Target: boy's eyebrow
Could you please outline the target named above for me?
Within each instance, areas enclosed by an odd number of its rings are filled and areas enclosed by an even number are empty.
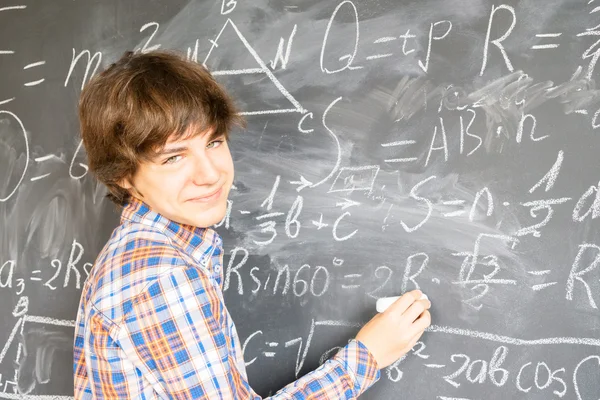
[[[188,146],[177,146],[179,147],[165,148],[161,149],[157,151],[152,154],[152,159],[154,160],[161,157],[168,155],[184,152],[188,150]]]
[[[188,150],[188,146],[177,146],[179,147],[163,148],[153,153],[152,158],[153,159],[168,155],[184,152]],[[209,134],[207,142],[210,142],[222,136],[222,133],[218,133],[213,131]]]

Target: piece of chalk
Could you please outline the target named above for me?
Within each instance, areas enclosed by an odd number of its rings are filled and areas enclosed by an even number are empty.
[[[399,296],[395,296],[391,297],[387,297],[378,299],[376,303],[376,308],[377,312],[381,313],[391,306],[392,302],[393,303],[401,297]],[[425,295],[425,294],[421,294],[420,300],[425,300],[429,298]]]

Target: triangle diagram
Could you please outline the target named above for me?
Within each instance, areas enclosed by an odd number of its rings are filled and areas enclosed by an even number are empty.
[[[212,51],[216,49],[226,49],[241,48],[240,43],[243,45],[245,58],[240,57],[239,51],[229,51],[230,56],[224,57],[216,61],[220,65],[224,65],[227,69],[210,70],[213,76],[225,76],[250,77],[253,75],[262,74],[261,79],[268,78],[278,92],[286,98],[290,104],[290,107],[282,108],[272,108],[266,103],[264,108],[259,110],[243,111],[239,114],[246,115],[275,114],[296,112],[305,113],[306,111],[301,105],[287,90],[275,76],[253,48],[231,19],[228,18],[215,39],[211,41],[212,45],[203,62],[203,66],[207,67],[207,61],[211,56],[216,57]],[[232,27],[234,35],[231,32],[225,32],[227,27]],[[243,83],[235,87],[243,87],[248,86],[248,83]],[[232,68],[231,65],[234,61],[238,68]],[[256,96],[250,92],[249,95]],[[234,36],[234,40],[230,37]]]

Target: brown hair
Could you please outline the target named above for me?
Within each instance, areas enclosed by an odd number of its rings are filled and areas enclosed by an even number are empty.
[[[80,130],[87,155],[89,167],[99,181],[106,185],[109,191],[108,198],[117,204],[122,206],[126,204],[131,194],[118,183],[134,176],[141,161],[150,160],[153,154],[165,145],[169,138],[180,139],[190,127],[195,135],[213,129],[213,136],[227,136],[233,125],[244,126],[244,120],[238,113],[232,101],[225,91],[202,65],[186,60],[181,54],[165,51],[155,51],[142,54],[129,51],[105,70],[90,80],[83,89],[79,103]]]

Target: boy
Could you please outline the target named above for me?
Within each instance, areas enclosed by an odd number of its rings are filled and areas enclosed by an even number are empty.
[[[259,399],[249,384],[235,326],[224,304],[222,290],[223,247],[221,238],[211,227],[225,216],[228,194],[233,182],[234,169],[227,141],[230,128],[243,123],[227,95],[206,69],[173,53],[160,51],[143,54],[128,53],[88,83],[82,92],[79,107],[81,131],[90,169],[109,190],[109,198],[122,207],[121,222],[99,255],[83,289],[76,325],[74,349],[75,399],[105,398],[182,399]],[[429,301],[420,299],[420,292],[414,291],[404,295],[385,312],[370,320],[346,347],[316,370],[280,390],[273,399],[355,399],[380,377],[379,369],[392,363],[412,348],[430,322]]]

